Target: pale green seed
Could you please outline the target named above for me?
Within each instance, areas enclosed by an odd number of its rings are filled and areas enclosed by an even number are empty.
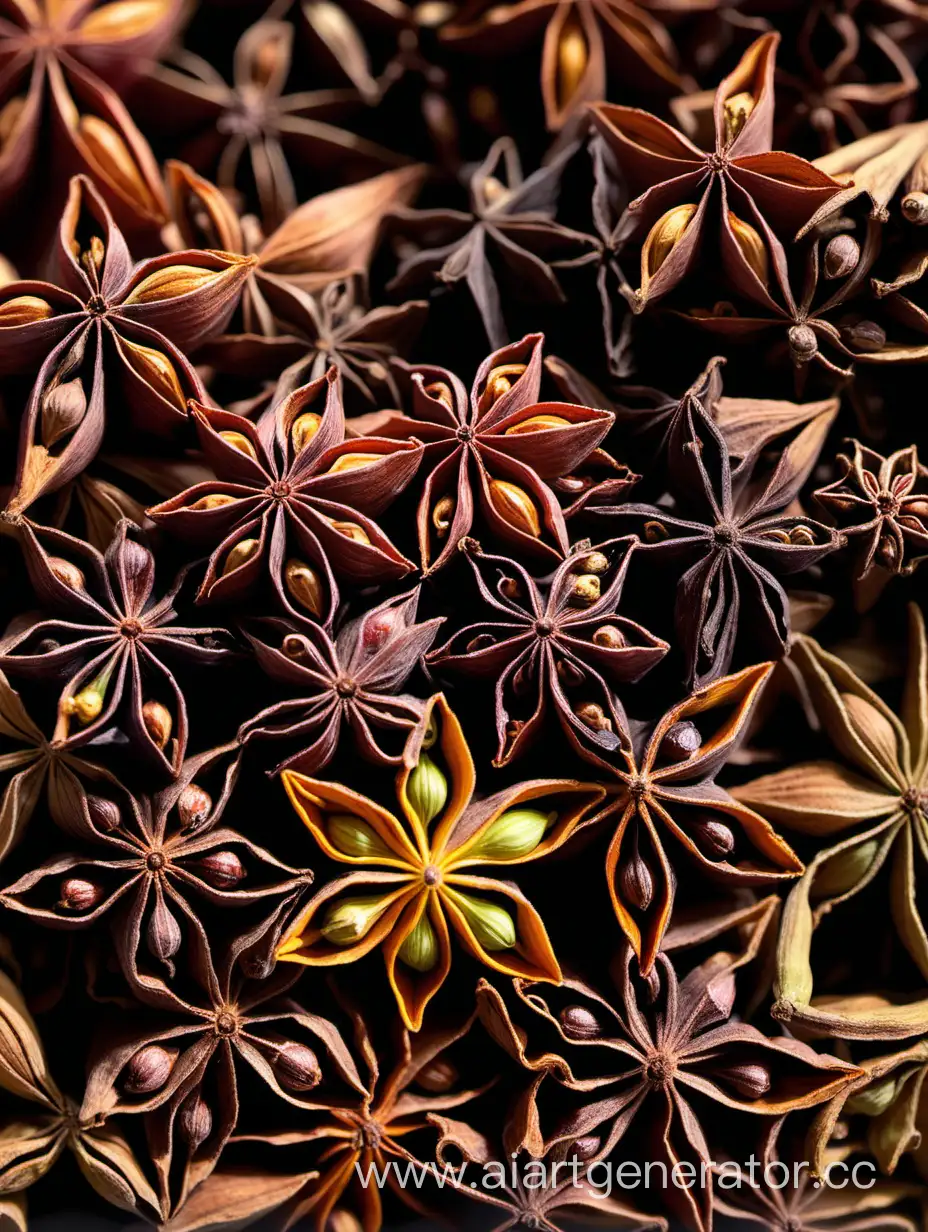
[[[423,913],[416,925],[404,942],[398,953],[399,958],[408,966],[415,970],[423,973],[432,970],[438,962],[439,950],[437,936],[426,913]]]
[[[349,856],[364,858],[379,857],[389,857],[391,853],[371,825],[356,816],[349,814],[332,814],[327,818],[325,827],[327,835],[333,845],[342,853]]]
[[[528,855],[536,849],[547,831],[557,820],[557,812],[544,813],[537,809],[521,808],[507,811],[491,824],[471,854],[482,859],[505,860],[521,858]]]
[[[364,937],[386,909],[388,902],[383,896],[341,900],[331,905],[326,912],[320,931],[331,944],[343,946],[352,944]]]
[[[456,902],[471,928],[478,943],[486,950],[494,951],[512,948],[516,943],[516,931],[514,922],[510,914],[504,909],[490,902],[458,893]]]
[[[427,825],[444,809],[448,795],[448,783],[444,774],[427,753],[423,753],[410,775],[407,786],[407,795],[413,811],[423,825]]]

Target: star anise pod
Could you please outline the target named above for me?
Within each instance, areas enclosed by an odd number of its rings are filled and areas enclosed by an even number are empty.
[[[0,1092],[11,1098],[4,1101],[3,1153],[0,1162],[0,1189],[6,1202],[46,1175],[65,1150],[71,1152],[91,1187],[110,1204],[156,1222],[167,1213],[138,1160],[115,1123],[105,1123],[101,1117],[81,1114],[77,1104],[60,1089],[52,1076],[39,1033],[22,996],[8,975],[0,971]],[[9,1227],[27,1227],[24,1208],[20,1220],[13,1220]]]
[[[540,402],[543,336],[536,333],[494,352],[479,366],[469,398],[461,381],[447,370],[433,366],[412,366],[409,415],[387,413],[376,416],[376,432],[386,437],[424,441],[423,466],[427,471],[417,512],[419,545],[423,571],[427,574],[445,566],[478,517],[494,537],[513,549],[555,564],[566,554],[569,544],[563,511],[547,482],[577,469],[606,435],[613,421],[611,412],[559,402]]]
[[[631,1128],[649,1144],[649,1159],[662,1159],[669,1168],[685,1162],[698,1174],[713,1158],[697,1109],[708,1104],[716,1121],[725,1111],[768,1117],[824,1103],[861,1073],[856,1067],[787,1037],[767,1038],[755,1027],[734,1017],[737,969],[753,956],[751,946],[741,954],[715,953],[679,980],[667,955],[659,955],[650,981],[636,974],[633,950],[628,946],[616,965],[617,995],[614,1004],[579,979],[566,979],[555,988],[524,979],[515,979],[516,1010],[485,980],[478,989],[481,1017],[496,1039],[527,1067],[553,1074],[561,1086],[574,1092],[573,1110],[543,1132],[547,1148],[598,1138],[591,1155],[599,1160],[608,1156]],[[712,1226],[712,1189],[695,1185],[675,1195],[665,1189],[668,1202],[679,1201],[684,1226],[703,1232]],[[553,1041],[540,1053],[537,1046],[546,1039]]]
[[[633,722],[620,732],[621,748],[610,756],[612,773],[620,780],[614,804],[605,815],[616,815],[618,819],[606,860],[606,873],[614,912],[646,975],[651,971],[671,919],[680,864],[671,853],[678,850],[711,881],[734,887],[765,885],[796,877],[804,868],[790,847],[763,818],[720,787],[714,780],[747,731],[753,707],[772,666],[766,663],[714,681],[672,708],[653,726]],[[586,756],[606,766],[603,751],[592,752],[587,746]]]
[[[499,280],[513,297],[533,303],[564,303],[565,298],[552,265],[590,245],[589,237],[557,222],[555,216],[561,176],[576,147],[569,146],[525,180],[516,147],[508,136],[495,142],[482,163],[470,173],[469,182],[470,211],[442,208],[423,210],[397,208],[392,211],[394,229],[416,241],[417,252],[403,259],[387,290],[401,292],[437,283],[450,288],[464,282],[479,312],[491,347],[500,348],[511,338],[503,314]]]
[[[928,552],[928,493],[925,489],[926,470],[919,461],[916,446],[912,445],[885,457],[854,440],[852,454],[839,453],[835,461],[842,474],[830,484],[816,491],[815,498],[836,520],[843,534],[858,547],[855,586],[859,601],[865,597],[864,586],[869,574],[875,574],[879,590],[892,574],[910,575]],[[875,598],[872,578],[868,590],[869,606]]]
[[[263,636],[245,630],[261,669],[296,697],[278,701],[244,724],[238,735],[244,744],[256,738],[299,741],[301,748],[274,767],[273,774],[289,768],[313,775],[323,769],[333,757],[347,727],[363,757],[376,763],[400,765],[408,735],[421,719],[425,703],[400,691],[431,645],[444,618],[440,617],[416,624],[417,590],[388,600],[344,624],[333,640],[320,628],[304,633],[283,621],[265,620],[255,627]]]
[[[718,427],[702,413],[698,400],[684,398],[668,438],[668,468],[678,502],[669,514],[661,507],[629,504],[592,510],[614,527],[637,531],[644,540],[638,554],[643,562],[650,556],[683,570],[677,587],[676,624],[689,680],[700,685],[728,671],[744,631],[750,630],[754,650],[779,658],[789,638],[789,606],[778,576],[804,570],[840,545],[837,532],[802,514],[784,512],[796,498],[815,456],[804,440],[797,449],[785,449],[772,473],[757,477],[754,465],[732,468],[728,447]]]
[[[432,1126],[432,1116],[470,1103],[486,1087],[467,1087],[455,1063],[455,1044],[468,1034],[474,1017],[459,1025],[438,1027],[412,1035],[404,1028],[397,1032],[396,1061],[386,1073],[380,1051],[374,1048],[368,1026],[358,1010],[349,1007],[357,1053],[363,1057],[367,1072],[363,1085],[351,1093],[351,1099],[330,1106],[318,1124],[304,1130],[260,1135],[259,1141],[277,1147],[309,1145],[319,1175],[286,1206],[286,1230],[306,1219],[305,1226],[320,1230],[328,1226],[334,1210],[358,1211],[367,1232],[379,1232],[383,1224],[382,1201],[378,1186],[359,1184],[359,1178],[370,1174],[370,1168],[384,1169],[390,1161],[418,1162],[405,1143],[409,1135]],[[388,1190],[419,1215],[434,1217],[414,1191],[391,1180]]]
[[[751,45],[735,69],[718,87],[714,104],[715,148],[707,153],[657,117],[632,108],[600,103],[592,108],[593,117],[636,197],[628,208],[645,237],[641,253],[641,285],[630,300],[636,313],[674,288],[690,272],[704,246],[707,229],[718,229],[718,254],[726,280],[737,293],[770,309],[778,308],[771,292],[790,297],[786,253],[779,235],[791,237],[843,185],[798,156],[772,150],[775,54],[780,35],[768,33]]]
[[[304,1111],[325,1111],[332,1097],[365,1092],[357,1068],[334,1022],[308,1011],[286,995],[296,978],[286,971],[258,981],[242,977],[237,963],[251,937],[236,938],[223,960],[214,965],[206,936],[199,925],[190,933],[198,985],[187,997],[153,980],[145,990],[144,1003],[159,1011],[137,1026],[138,1014],[96,1046],[98,1055],[90,1070],[80,1116],[98,1119],[120,1113],[146,1114],[147,1135],[165,1206],[176,1213],[188,1196],[213,1170],[239,1118],[239,1088],[245,1076],[259,1078],[278,1099]]]
[[[305,385],[263,413],[257,425],[233,413],[196,404],[193,411],[201,446],[218,478],[201,483],[148,510],[150,518],[176,535],[214,547],[197,602],[242,599],[267,575],[279,602],[289,614],[331,624],[339,599],[335,573],[357,586],[398,579],[414,568],[372,520],[385,509],[414,476],[424,452],[419,442],[377,438],[345,439],[345,421],[336,369],[331,368],[324,377]]]
[[[184,959],[190,963],[190,935],[199,925],[190,899],[222,908],[257,909],[263,928],[261,946],[255,937],[250,969],[262,970],[279,934],[311,882],[311,872],[288,868],[267,851],[231,828],[219,825],[237,774],[236,746],[223,746],[187,760],[175,783],[154,797],[134,796],[114,784],[107,785],[105,795],[90,794],[82,787],[61,804],[62,823],[82,849],[53,857],[3,890],[2,905],[56,929],[84,929],[105,918],[111,925],[116,955],[126,978],[136,991],[161,987],[163,971],[173,980],[176,963],[188,937]],[[221,792],[215,801],[202,784],[210,776],[220,776]]]
[[[401,817],[345,786],[286,771],[281,776],[292,804],[323,852],[338,863],[356,866],[356,870],[329,882],[315,895],[280,945],[277,958],[310,966],[330,966],[358,960],[382,944],[387,971],[404,1022],[409,1030],[420,1030],[426,1006],[447,978],[451,964],[451,930],[470,955],[496,971],[558,981],[561,973],[541,918],[515,883],[477,874],[471,870],[485,865],[494,871],[538,859],[561,847],[605,794],[603,787],[565,779],[534,780],[511,787],[475,802],[476,772],[460,725],[440,693],[427,703],[420,725],[410,736],[395,788]]]
[[[619,683],[636,681],[665,656],[669,645],[617,611],[635,539],[609,541],[590,551],[575,551],[542,586],[535,582],[520,564],[504,557],[484,554],[475,543],[464,542],[488,618],[468,625],[427,656],[428,664],[454,673],[495,680],[495,716],[498,744],[494,765],[507,765],[541,733],[548,708],[553,708],[570,743],[581,753],[591,740],[604,751],[618,748],[623,723],[612,688]]]
[[[646,8],[630,0],[573,0],[565,5],[552,0],[527,0],[491,5],[489,0],[472,0],[441,31],[441,37],[455,49],[506,56],[541,37],[540,87],[548,130],[557,131],[581,115],[585,106],[610,96],[610,83],[665,92],[686,87],[687,79],[680,69],[676,49],[665,25]]]
[[[4,133],[0,188],[5,202],[12,203],[47,147],[41,139],[44,124],[53,130],[67,171],[89,173],[125,227],[132,230],[157,228],[166,218],[166,201],[157,162],[119,93],[170,40],[179,26],[182,6],[175,0],[156,0],[141,5],[133,0],[118,0],[114,3],[57,3],[44,0],[5,3],[0,21],[0,69],[4,85],[4,102],[0,115],[0,127]]]
[[[231,315],[254,258],[194,250],[152,258],[134,265],[124,239],[94,186],[84,177],[73,178],[52,256],[54,282],[22,281],[7,284],[0,292],[0,373],[39,371],[23,417],[16,478],[7,513],[20,514],[43,495],[56,491],[83,471],[99,448],[113,403],[120,397],[140,431],[171,435],[186,422],[188,397],[206,398],[202,383],[183,353],[221,330]],[[116,385],[104,390],[104,371]]]
[[[184,758],[187,740],[187,708],[184,695],[168,663],[172,659],[206,666],[223,661],[233,649],[224,629],[175,626],[174,601],[185,577],[182,573],[162,599],[153,600],[155,559],[132,524],[122,520],[105,555],[62,531],[23,524],[20,531],[27,569],[40,602],[55,613],[0,642],[0,666],[18,676],[42,680],[63,679],[54,740],[75,751],[117,728],[152,767],[165,774],[176,774]]]
[[[909,663],[899,716],[840,659],[806,636],[796,638],[791,656],[802,675],[817,716],[842,760],[803,762],[735,788],[735,796],[771,820],[824,842],[790,900],[781,941],[776,1014],[821,1031],[851,1037],[899,1038],[925,1028],[926,1006],[924,1000],[897,1009],[854,1006],[855,999],[832,998],[819,1006],[811,1003],[813,973],[808,960],[814,926],[828,913],[852,899],[885,871],[890,877],[889,909],[900,940],[924,978],[928,976],[928,939],[916,889],[923,875],[928,829],[928,653],[923,616],[916,605],[909,606]]]
[[[340,176],[350,178],[405,161],[387,150],[328,122],[335,114],[357,107],[361,100],[355,89],[327,89],[284,94],[291,69],[294,28],[289,22],[267,18],[246,29],[235,49],[232,85],[205,59],[182,50],[152,68],[146,78],[146,104],[154,122],[172,129],[183,159],[204,174],[214,175],[219,188],[228,191],[243,190],[248,201],[256,200],[264,227],[268,232],[283,223],[299,204],[289,161],[310,166],[337,166]]]

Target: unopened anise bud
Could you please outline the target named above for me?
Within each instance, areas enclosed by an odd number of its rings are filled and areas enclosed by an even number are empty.
[[[612,720],[598,703],[586,702],[573,706],[573,713],[591,730],[599,732],[612,732]]]
[[[620,629],[613,625],[607,624],[599,627],[593,634],[592,640],[595,645],[608,649],[623,649],[626,645],[626,640]]]
[[[306,1091],[311,1090],[318,1085],[322,1077],[322,1072],[316,1054],[306,1045],[296,1042],[286,1042],[280,1049],[273,1061],[273,1067],[280,1084],[290,1090],[297,1091]]]
[[[559,1014],[559,1020],[562,1032],[568,1038],[572,1040],[588,1040],[601,1038],[603,1034],[602,1026],[594,1013],[585,1007],[576,1005],[564,1007]]]
[[[859,244],[853,237],[847,234],[838,234],[831,238],[825,248],[823,259],[823,268],[826,279],[833,280],[845,277],[851,273],[858,265],[861,253]]]
[[[89,912],[101,902],[105,894],[104,888],[95,883],[85,879],[74,877],[62,881],[59,891],[59,900],[56,905],[57,910],[63,912]]]
[[[221,272],[191,265],[179,264],[166,266],[150,274],[130,292],[124,303],[128,305],[152,303],[174,298],[202,289],[222,277]]]
[[[770,1090],[772,1080],[769,1068],[762,1063],[744,1063],[716,1069],[715,1075],[742,1097],[749,1100],[759,1099]]]
[[[576,606],[590,606],[598,601],[601,596],[601,585],[599,577],[594,574],[582,574],[575,577],[568,594],[569,602]]]
[[[245,434],[230,430],[224,430],[219,432],[219,436],[230,446],[244,455],[254,460],[257,460],[257,452],[251,440]]]
[[[86,581],[84,573],[78,566],[63,558],[50,556],[46,558],[48,566],[54,577],[64,585],[75,591],[81,591],[85,589]]]
[[[854,324],[842,327],[840,332],[844,341],[853,349],[866,353],[876,353],[883,349],[886,343],[886,334],[882,327],[874,321],[865,319]]]
[[[179,951],[182,941],[182,935],[179,923],[167,907],[160,893],[156,898],[156,902],[149,921],[146,938],[148,948],[152,955],[166,964]]]
[[[154,743],[162,750],[166,747],[170,738],[173,726],[173,719],[168,709],[158,701],[151,700],[144,703],[142,707],[142,717],[145,728]]]
[[[256,556],[260,549],[260,541],[255,538],[246,538],[241,540],[232,547],[228,553],[220,571],[222,576],[227,576],[245,564]]]
[[[733,212],[728,211],[728,222],[738,247],[745,261],[761,283],[766,286],[769,278],[769,262],[767,250],[762,237],[756,228],[736,216]]]
[[[788,331],[788,340],[790,353],[794,363],[801,364],[809,362],[818,352],[818,339],[813,327],[806,325],[793,325]]]
[[[154,1093],[164,1087],[170,1077],[178,1055],[177,1049],[169,1049],[157,1044],[150,1044],[141,1048],[129,1059],[121,1075],[120,1084],[124,1092],[131,1095],[142,1095]]]
[[[49,449],[73,432],[82,421],[87,410],[87,400],[82,381],[79,377],[61,383],[51,388],[42,399],[41,416],[41,436],[43,445]]]
[[[50,318],[54,314],[54,310],[50,304],[40,297],[29,295],[25,295],[12,298],[0,305],[0,328],[12,328],[18,326],[30,324]]]
[[[295,419],[291,428],[291,438],[294,449],[298,452],[302,450],[317,433],[321,424],[322,416],[314,412],[304,412]]]
[[[661,740],[657,754],[658,759],[663,762],[675,763],[687,760],[699,752],[702,746],[702,737],[696,725],[688,720],[682,720],[673,724]]]
[[[649,868],[640,855],[636,854],[623,865],[619,879],[619,887],[622,899],[638,911],[646,911],[652,902],[654,890],[653,879]]]
[[[582,1162],[586,1162],[592,1159],[600,1150],[602,1143],[601,1137],[595,1135],[586,1135],[575,1140],[568,1150],[567,1157]]]
[[[419,1070],[414,1080],[416,1085],[430,1093],[443,1094],[450,1090],[458,1080],[460,1074],[454,1064],[444,1057],[439,1055],[428,1062]]]
[[[90,794],[86,795],[86,804],[91,823],[97,828],[106,832],[112,832],[121,825],[121,810],[115,802],[100,796]]]
[[[232,889],[246,878],[246,869],[236,853],[230,850],[218,850],[210,853],[195,862],[194,866],[204,881],[219,890]]]
[[[537,509],[530,496],[519,486],[504,480],[490,479],[489,484],[490,497],[494,508],[499,516],[513,528],[537,539],[541,533],[541,523]]]
[[[212,1131],[213,1121],[211,1111],[199,1092],[195,1091],[190,1094],[181,1105],[177,1118],[178,1128],[192,1155],[207,1139]]]
[[[325,589],[319,573],[308,564],[296,558],[290,558],[284,565],[284,582],[290,597],[301,607],[318,619],[323,616],[325,608]]]
[[[586,674],[576,665],[567,659],[558,659],[556,666],[557,675],[562,685],[566,688],[578,688],[586,679]]]
[[[699,816],[693,820],[690,826],[691,835],[700,851],[710,860],[722,860],[733,851],[735,844],[735,837],[730,827],[723,822],[711,816]]]
[[[123,340],[122,345],[125,357],[131,367],[158,395],[181,411],[186,411],[186,398],[174,365],[167,356],[157,349]]]
[[[194,783],[190,783],[183,788],[177,800],[177,809],[181,828],[185,830],[189,829],[198,828],[207,820],[212,810],[213,804],[211,796],[202,788]]]

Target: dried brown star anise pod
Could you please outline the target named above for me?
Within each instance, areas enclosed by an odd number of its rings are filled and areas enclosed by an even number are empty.
[[[566,403],[538,401],[541,389],[543,335],[534,334],[494,352],[479,366],[469,398],[461,381],[449,371],[435,366],[412,366],[409,414],[383,412],[375,417],[375,431],[385,437],[424,441],[423,465],[426,470],[417,515],[422,570],[428,574],[446,565],[478,517],[495,539],[533,557],[557,564],[570,546],[564,516],[555,495],[545,482],[576,470],[606,435],[614,419],[610,412]]]
[[[591,741],[602,750],[616,750],[624,723],[613,692],[614,685],[637,680],[666,655],[669,645],[617,611],[635,539],[614,540],[590,550],[578,549],[540,586],[519,563],[503,557],[484,554],[473,541],[463,541],[488,618],[468,625],[427,656],[428,664],[460,675],[495,680],[495,721],[499,744],[494,765],[507,765],[540,734],[548,708],[553,708],[568,739],[581,754]]]
[[[840,545],[837,532],[800,513],[787,513],[815,461],[822,437],[811,433],[783,452],[772,472],[756,476],[754,460],[732,469],[728,446],[718,427],[704,415],[698,400],[686,395],[677,406],[668,435],[668,470],[677,499],[670,514],[660,507],[631,504],[590,510],[599,518],[608,519],[609,527],[639,532],[643,542],[637,554],[642,563],[650,556],[683,570],[678,583],[675,621],[689,680],[700,685],[728,670],[744,632],[749,631],[754,650],[775,657],[783,654],[789,638],[789,605],[778,576],[804,570]]]
[[[669,710],[654,726],[631,722],[620,734],[621,748],[610,756],[612,773],[620,780],[614,804],[600,817],[619,817],[606,859],[606,874],[616,918],[637,956],[643,973],[649,975],[672,916],[679,867],[670,853],[682,846],[684,859],[693,862],[710,881],[734,887],[767,885],[796,877],[804,867],[790,847],[764,819],[715,783],[715,778],[746,733],[753,707],[772,667],[766,663],[714,681]],[[587,746],[586,757],[606,767],[605,755]],[[673,848],[665,844],[666,836],[674,840]]]
[[[154,123],[172,130],[182,158],[204,174],[214,174],[222,191],[242,191],[259,205],[262,222],[267,232],[279,226],[296,210],[299,202],[289,161],[313,167],[337,167],[340,177],[350,179],[405,160],[385,149],[328,122],[336,115],[357,107],[361,100],[353,89],[326,89],[284,94],[291,67],[294,30],[290,22],[266,19],[254,24],[243,33],[235,50],[232,85],[205,59],[181,49],[149,70],[144,103]]]
[[[136,1026],[137,1013],[97,1042],[97,1056],[89,1071],[81,1117],[108,1118],[119,1113],[146,1114],[147,1139],[160,1184],[162,1204],[176,1214],[190,1193],[213,1171],[239,1118],[239,1087],[245,1074],[258,1077],[277,1098],[305,1111],[326,1111],[330,1100],[365,1092],[357,1068],[334,1022],[308,1011],[286,995],[297,977],[285,970],[259,982],[242,976],[236,964],[252,938],[236,937],[222,961],[214,964],[203,926],[193,919],[191,967],[199,983],[186,997],[152,980],[144,990],[144,1003],[158,1011]]]
[[[912,445],[885,457],[854,440],[852,454],[839,453],[834,461],[842,474],[830,484],[816,491],[815,498],[835,519],[843,534],[858,547],[854,593],[861,608],[872,606],[883,587],[894,574],[910,575],[928,552],[928,492],[925,481],[928,473],[919,460],[916,446]]]
[[[349,1007],[357,1053],[363,1058],[367,1076],[352,1092],[349,1100],[331,1104],[313,1127],[275,1134],[263,1133],[254,1140],[276,1147],[309,1145],[313,1149],[310,1159],[320,1175],[286,1206],[286,1230],[306,1219],[305,1227],[327,1228],[334,1209],[357,1210],[362,1220],[347,1225],[377,1232],[383,1227],[382,1198],[377,1185],[359,1183],[359,1177],[369,1176],[371,1166],[382,1170],[389,1160],[419,1162],[403,1142],[409,1135],[430,1127],[432,1115],[468,1104],[493,1081],[472,1089],[464,1086],[454,1059],[454,1045],[468,1034],[474,1017],[459,1025],[439,1027],[413,1035],[404,1028],[399,1031],[395,1062],[387,1072],[381,1051],[375,1049],[367,1022],[358,1010]],[[414,1190],[392,1182],[388,1189],[419,1215],[432,1216]]]
[[[742,953],[717,952],[679,980],[667,955],[659,955],[650,981],[636,974],[633,949],[627,946],[615,966],[617,995],[613,1004],[582,981],[568,978],[555,988],[515,979],[515,1009],[485,980],[478,987],[479,1012],[493,1037],[529,1070],[552,1075],[561,1087],[574,1092],[573,1110],[543,1130],[546,1148],[598,1138],[590,1153],[596,1160],[608,1157],[633,1126],[648,1145],[651,1160],[661,1159],[668,1169],[685,1162],[698,1174],[713,1158],[697,1109],[708,1105],[717,1120],[724,1110],[768,1118],[826,1102],[861,1073],[856,1067],[790,1038],[767,1038],[755,1027],[735,1018],[736,970],[754,956],[758,934]],[[712,1226],[713,1189],[696,1185],[674,1193],[670,1185],[662,1191],[668,1204],[678,1203],[684,1226],[703,1232]],[[535,1097],[544,1113],[544,1083]]]
[[[780,35],[771,32],[750,45],[736,68],[719,84],[714,103],[715,149],[707,153],[660,119],[637,109],[601,103],[592,108],[593,117],[636,197],[628,211],[638,221],[638,233],[647,230],[641,253],[641,284],[630,300],[636,313],[674,288],[692,269],[704,243],[707,228],[718,228],[718,253],[726,280],[741,295],[777,312],[776,291],[791,303],[786,254],[780,235],[790,238],[842,185],[800,157],[772,149],[775,57]]]
[[[219,825],[237,774],[237,747],[232,744],[188,759],[176,782],[155,797],[134,796],[114,784],[107,786],[105,797],[78,790],[61,805],[62,824],[81,845],[81,850],[54,857],[5,888],[0,899],[4,906],[57,929],[82,929],[108,919],[120,967],[135,991],[161,987],[163,971],[173,980],[176,961],[190,962],[189,939],[197,918],[190,899],[222,908],[254,908],[263,919],[263,954],[255,936],[249,970],[259,970],[276,944],[282,924],[292,914],[313,878],[307,870],[293,870],[234,829]],[[208,776],[220,778],[221,792],[215,802],[203,785]]]
[[[437,283],[449,288],[464,282],[478,309],[491,348],[500,348],[511,338],[502,310],[499,282],[516,298],[533,303],[564,303],[565,297],[552,266],[590,245],[590,237],[566,227],[555,219],[561,175],[576,147],[570,145],[525,180],[516,146],[507,136],[494,143],[483,162],[469,176],[470,211],[442,208],[423,210],[396,208],[392,211],[393,228],[415,241],[418,251],[402,260],[388,290],[400,292]]]
[[[96,1192],[112,1205],[157,1222],[168,1213],[116,1123],[105,1123],[102,1117],[81,1114],[77,1104],[61,1091],[51,1074],[38,1029],[20,992],[6,973],[0,972],[0,1090],[10,1099],[4,1099],[3,1151],[0,1160],[0,1193],[5,1201],[18,1195],[44,1176],[66,1150],[72,1153],[81,1172]],[[22,1218],[4,1226],[26,1229],[25,1210],[21,1208]]]
[[[206,398],[202,383],[183,353],[221,330],[231,315],[254,258],[204,251],[174,253],[133,264],[126,243],[93,184],[83,176],[73,178],[52,256],[54,282],[22,281],[6,285],[0,292],[0,374],[29,372],[38,366],[38,375],[23,417],[16,478],[7,514],[20,514],[42,496],[57,490],[81,473],[97,452],[115,401],[125,406],[139,430],[169,436],[187,421],[187,398]],[[104,371],[116,385],[108,395],[104,388]]]
[[[525,0],[493,4],[488,0],[471,0],[441,31],[441,38],[455,49],[505,56],[542,37],[540,85],[548,130],[557,131],[582,115],[585,106],[608,97],[610,82],[663,92],[685,88],[688,79],[680,70],[676,49],[665,25],[648,10],[654,5],[642,6],[631,0],[573,0],[565,5],[553,0]]]
[[[117,0],[113,3],[48,0],[6,0],[0,21],[0,72],[3,82],[3,105],[0,111],[0,129],[3,133],[0,188],[4,201],[12,204],[46,149],[42,125],[51,126],[60,158],[67,172],[81,171],[90,174],[127,230],[152,230],[162,223],[167,215],[164,191],[156,160],[119,94],[141,72],[147,60],[158,55],[180,27],[182,5],[175,0]]]
[[[333,640],[323,630],[314,628],[305,633],[280,620],[264,620],[246,632],[262,671],[297,697],[279,700],[243,725],[238,736],[244,744],[254,739],[299,741],[301,748],[274,767],[274,774],[290,768],[309,774],[319,773],[333,757],[347,727],[361,755],[371,762],[400,765],[407,737],[422,717],[424,702],[400,691],[431,645],[444,618],[440,617],[416,624],[418,590],[388,600],[344,624]]]
[[[148,510],[149,517],[175,535],[214,547],[197,602],[232,601],[253,592],[267,575],[277,599],[290,615],[330,625],[340,599],[334,573],[356,586],[398,579],[414,568],[373,521],[413,478],[424,452],[420,443],[372,437],[347,439],[337,371],[331,367],[324,377],[305,385],[263,413],[257,425],[233,413],[197,404],[193,412],[202,449],[218,478],[201,483]]]
[[[165,659],[207,666],[224,661],[232,651],[231,640],[222,628],[192,628],[175,625],[174,601],[184,579],[183,572],[161,599],[153,600],[155,559],[132,523],[121,521],[106,554],[63,532],[22,523],[20,538],[30,579],[42,606],[56,613],[7,636],[0,644],[0,666],[14,675],[42,681],[64,679],[53,740],[72,750],[82,748],[117,729],[158,773],[175,775],[184,759],[188,731],[186,699]]]
[[[796,638],[791,653],[823,729],[845,764],[827,760],[800,763],[735,788],[734,795],[773,821],[824,842],[787,901],[780,941],[775,1014],[813,1032],[851,1038],[900,1038],[927,1030],[928,1004],[924,999],[877,1006],[874,998],[834,997],[812,1002],[814,976],[809,953],[815,927],[826,914],[841,907],[880,876],[889,877],[889,910],[900,940],[923,977],[928,977],[928,939],[916,888],[923,878],[926,844],[928,784],[928,650],[922,613],[914,604],[909,607],[909,663],[898,715],[842,661],[805,635]]]

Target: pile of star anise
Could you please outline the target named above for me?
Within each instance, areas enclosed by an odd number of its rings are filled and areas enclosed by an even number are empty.
[[[0,0],[0,1140],[0,1232],[83,1226],[379,1232],[380,1228],[569,1229],[586,1219],[629,1232],[928,1232],[928,639],[922,612],[928,557],[928,203],[928,6],[910,0],[181,0]]]

